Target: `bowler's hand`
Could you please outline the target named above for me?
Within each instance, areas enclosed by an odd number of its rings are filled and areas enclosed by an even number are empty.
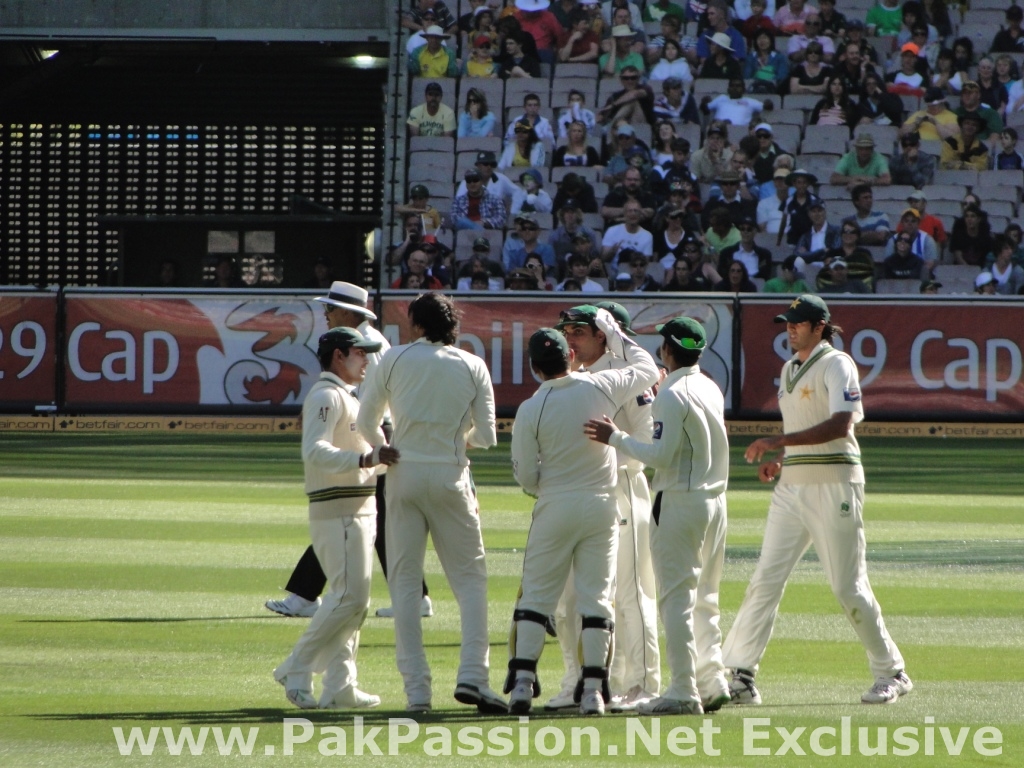
[[[584,426],[584,432],[590,439],[607,445],[612,434],[616,431],[616,427],[610,418],[605,415],[600,419],[590,419]]]
[[[782,465],[780,461],[776,460],[770,460],[760,463],[758,470],[758,476],[760,481],[764,483],[769,483],[775,480],[781,470]]]
[[[760,438],[751,443],[746,450],[744,455],[748,464],[760,461],[766,452],[772,451],[776,450],[779,446],[775,438],[771,437]]]

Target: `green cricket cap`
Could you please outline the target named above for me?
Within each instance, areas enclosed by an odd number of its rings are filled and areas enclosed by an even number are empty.
[[[585,305],[579,305],[562,311],[559,315],[559,320],[555,327],[557,330],[561,330],[567,326],[576,325],[589,325],[596,328],[596,320],[599,307],[587,304]]]
[[[596,303],[596,307],[607,310],[614,318],[624,333],[630,336],[636,336],[636,334],[631,328],[631,318],[629,313],[624,306],[617,302],[613,301],[602,301]]]
[[[789,322],[796,323],[809,321],[815,324],[820,321],[828,322],[830,318],[830,313],[825,301],[817,296],[809,294],[802,294],[793,300],[786,311],[774,318],[774,322],[779,323]]]
[[[356,329],[348,327],[337,327],[329,330],[320,336],[318,343],[318,357],[334,349],[360,348],[370,353],[381,351],[382,343],[368,339]]]
[[[541,328],[532,335],[528,344],[528,352],[531,361],[535,363],[552,362],[569,359],[569,345],[564,336],[558,331],[552,328]]]
[[[706,334],[701,323],[692,318],[681,316],[656,326],[655,330],[669,342],[682,349],[691,351],[704,349],[707,343]]]

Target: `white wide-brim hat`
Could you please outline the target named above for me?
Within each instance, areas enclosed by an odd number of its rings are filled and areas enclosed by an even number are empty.
[[[517,9],[527,12],[542,11],[548,9],[550,5],[550,0],[516,0],[515,5]]]
[[[376,315],[366,307],[369,295],[366,289],[347,282],[336,281],[333,282],[328,295],[324,297],[316,297],[316,301],[362,314],[371,320],[377,320]]]

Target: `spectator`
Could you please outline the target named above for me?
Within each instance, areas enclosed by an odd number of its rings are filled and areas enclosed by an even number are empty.
[[[932,183],[937,163],[937,159],[933,155],[920,151],[920,136],[916,131],[900,136],[901,153],[889,161],[890,171],[894,184],[909,185],[919,188]]]
[[[694,192],[693,183],[689,178],[679,177],[668,183],[667,201],[657,210],[652,223],[652,229],[656,232],[662,231],[666,228],[668,215],[677,209],[683,212],[681,226],[688,232],[699,232],[701,227],[699,214],[703,211],[699,196]]]
[[[1017,131],[1011,127],[1007,127],[1000,133],[1000,151],[995,155],[994,162],[995,168],[999,170],[1024,170],[1024,155],[1016,148],[1018,139]]]
[[[854,18],[850,18],[847,23],[846,36],[843,43],[855,43],[860,50],[861,56],[863,59],[873,65],[878,65],[879,61],[878,54],[874,47],[870,44],[866,38],[866,25],[860,19]]]
[[[914,42],[920,49],[920,55],[934,62],[934,55],[937,51],[939,36],[937,29],[926,22],[922,5],[916,0],[906,0],[901,7],[902,24],[896,40],[897,48],[908,42]],[[925,51],[934,47],[935,51]]]
[[[392,245],[388,252],[386,259],[387,265],[392,266],[404,265],[409,253],[421,247],[424,230],[423,216],[416,212],[402,214],[404,239],[400,242]]]
[[[459,32],[467,34],[474,30],[474,24],[479,12],[483,12],[489,10],[486,5],[484,0],[468,0],[469,11],[459,16],[457,21],[457,25]]]
[[[774,141],[774,132],[772,126],[765,121],[756,125],[753,131],[754,138],[758,140],[758,151],[751,153],[749,157],[755,178],[762,187],[762,196],[769,195],[774,191],[774,187],[764,187],[771,184],[776,170],[776,160],[787,153]]]
[[[794,253],[809,263],[816,262],[823,262],[825,255],[828,251],[841,246],[841,228],[826,221],[825,202],[818,197],[808,206],[808,214],[811,226],[800,238],[796,246]]]
[[[587,143],[587,127],[582,121],[574,121],[569,126],[566,144],[558,147],[555,151],[552,163],[554,167],[601,167],[601,159],[596,149]]]
[[[505,135],[505,145],[514,142],[516,128],[521,123],[528,123],[533,129],[539,139],[549,145],[553,145],[556,141],[550,121],[540,114],[541,104],[540,97],[535,93],[527,93],[523,98],[523,112],[511,121]]]
[[[601,4],[601,15],[604,21],[610,26],[616,24],[614,20],[619,10],[626,12],[625,21],[630,25],[640,29],[643,25],[643,17],[639,6],[635,3],[625,0],[604,0]]]
[[[468,290],[479,291],[491,290],[491,280],[486,272],[482,271],[477,271],[472,273],[468,279]],[[466,288],[460,285],[458,290],[466,290]]]
[[[659,167],[666,162],[671,162],[672,158],[671,143],[676,137],[675,125],[669,120],[659,120],[654,127],[650,156],[652,163],[655,167]]]
[[[829,274],[829,282],[820,286],[818,292],[822,294],[864,294],[871,293],[870,289],[860,280],[850,277],[846,260],[838,257],[832,260],[828,268]]]
[[[840,13],[835,10],[836,0],[819,0],[819,15],[821,23],[821,30],[820,34],[828,37],[834,41],[839,41],[846,29],[847,25],[847,20],[844,14]]]
[[[503,79],[516,78],[541,78],[540,59],[524,50],[524,33],[509,34],[505,37],[503,54],[498,60],[500,75]]]
[[[608,223],[612,223],[625,221],[625,207],[628,202],[635,201],[641,207],[641,221],[647,221],[653,217],[656,206],[656,200],[648,193],[642,189],[642,174],[638,168],[630,167],[623,173],[622,182],[610,191],[603,202],[601,210],[601,214]]]
[[[424,16],[428,14],[443,31],[450,31],[457,25],[457,21],[453,16],[445,3],[440,0],[414,0],[413,9],[402,14],[401,26],[414,32],[426,29],[430,24],[424,24]]]
[[[627,169],[634,168],[641,172],[641,178],[648,173],[651,168],[651,153],[646,144],[636,137],[636,133],[633,127],[627,123],[622,123],[612,132],[615,137],[614,153],[607,160],[602,178],[606,183],[614,184],[622,180]],[[607,151],[612,152],[612,146]]]
[[[566,202],[571,199],[575,201],[582,212],[587,213],[598,213],[598,208],[593,187],[583,178],[574,173],[567,173],[563,178],[553,202],[553,209],[558,212]]]
[[[901,8],[898,0],[879,0],[876,4],[868,10],[865,20],[867,34],[871,36],[898,36],[903,21]]]
[[[462,74],[466,77],[473,78],[500,78],[501,67],[494,59],[494,51],[492,38],[486,35],[477,35],[473,40],[470,54],[463,66]]]
[[[996,284],[995,293],[1002,295],[1017,295],[1024,286],[1024,269],[1012,263],[1015,246],[1012,240],[1003,235],[997,235],[993,240],[993,251],[989,256],[993,258],[986,268],[991,274]]]
[[[921,96],[928,82],[926,79],[927,67],[923,73],[920,66],[919,47],[914,43],[906,43],[900,48],[899,61],[899,69],[886,76],[886,80],[889,84],[888,89],[892,93]]]
[[[536,276],[528,269],[522,267],[512,270],[506,277],[506,290],[513,291],[536,291],[541,289]]]
[[[716,32],[708,38],[701,38],[709,40],[709,55],[704,59],[699,72],[698,77],[705,80],[714,79],[731,80],[737,78],[742,78],[742,66],[734,55],[734,49],[728,34],[721,32]]]
[[[903,121],[903,105],[899,96],[886,92],[881,76],[872,71],[865,74],[863,88],[858,105],[862,115],[861,124],[894,125],[901,125]]]
[[[545,166],[546,154],[544,145],[540,140],[534,128],[528,122],[524,121],[515,124],[513,131],[513,141],[506,145],[498,162],[498,169],[533,167],[541,167]]]
[[[549,11],[550,0],[515,0],[516,9],[513,14],[519,21],[523,31],[532,37],[536,45],[538,55],[540,60],[549,64],[554,64],[557,44],[564,34],[562,26],[554,14]]]
[[[749,46],[756,45],[756,38],[763,31],[769,33],[773,39],[773,49],[774,47],[774,37],[778,31],[772,19],[775,12],[773,0],[737,0],[734,9],[735,18],[740,20],[738,27]],[[747,6],[746,10],[742,10],[742,6]]]
[[[422,184],[416,184],[410,190],[410,201],[403,205],[395,205],[394,212],[401,215],[412,214],[421,217],[424,224],[424,229],[433,232],[441,227],[441,215],[439,211],[429,204],[430,193],[428,188]]]
[[[957,117],[961,132],[944,140],[942,144],[940,158],[940,168],[949,170],[972,169],[981,171],[989,168],[989,156],[988,149],[978,137],[979,133],[985,125],[985,119],[977,112],[964,114]]]
[[[922,0],[923,18],[930,25],[935,27],[941,39],[945,40],[951,38],[953,34],[953,27],[950,18],[947,6],[944,0]]]
[[[517,186],[505,175],[496,171],[497,159],[494,152],[488,151],[479,151],[476,157],[475,168],[481,177],[483,188],[492,195],[499,198],[508,206],[511,202],[516,193]],[[467,193],[467,185],[464,179],[459,185],[455,193],[456,197]]]
[[[900,129],[900,135],[904,136],[914,133],[918,133],[921,139],[928,141],[943,141],[959,132],[957,116],[953,111],[948,108],[945,94],[937,87],[929,87],[924,96],[926,108],[912,113],[903,124]]]
[[[996,295],[996,282],[991,272],[983,271],[975,279],[975,293],[981,295]]]
[[[642,18],[644,22],[658,21],[662,21],[666,18],[672,18],[676,19],[677,23],[683,23],[686,19],[684,9],[679,5],[669,0],[648,0],[642,12]]]
[[[474,168],[465,172],[466,194],[457,194],[453,200],[450,215],[453,229],[457,231],[464,229],[503,229],[506,218],[506,208],[502,199],[485,190],[480,172]]]
[[[755,221],[757,204],[749,195],[745,197],[741,194],[740,189],[743,180],[741,174],[731,167],[714,177],[714,182],[719,188],[719,194],[710,196],[705,208],[702,218],[702,224],[706,229],[710,224],[710,212],[715,209],[724,207],[728,209],[733,221],[738,222],[742,219],[747,218]]]
[[[626,279],[624,285],[617,277],[615,290],[625,292],[657,292],[661,290],[661,283],[649,274],[648,267],[655,266],[660,273],[664,271],[657,262],[652,265],[650,259],[643,254],[625,248],[620,254],[620,262],[624,262],[628,267],[628,272],[620,273],[619,278],[625,273]]]
[[[696,53],[699,60],[704,63],[715,55],[711,47],[712,43],[729,52],[730,57],[739,62],[743,62],[746,57],[746,44],[741,32],[729,23],[729,7],[725,0],[710,0],[706,13],[708,23],[697,43]],[[727,41],[720,36],[728,37]]]
[[[930,275],[930,270],[926,270],[924,263],[918,255],[914,254],[911,248],[912,239],[908,232],[900,232],[894,238],[893,252],[884,261],[882,267],[884,279],[927,279]]]
[[[574,122],[582,122],[586,133],[593,131],[597,125],[594,113],[585,107],[585,95],[580,91],[572,88],[568,95],[569,106],[562,110],[558,118],[559,138],[566,138],[570,124]]]
[[[618,26],[625,26],[630,27],[634,35],[634,42],[630,49],[643,57],[648,40],[643,23],[636,23],[629,9],[624,5],[613,9],[606,38],[602,44],[602,48],[605,52],[609,51],[613,41],[611,37],[611,30]]]
[[[864,78],[870,72],[874,73],[875,69],[869,60],[862,53],[859,44],[852,41],[841,43],[838,51],[837,60],[834,67],[836,71],[844,80],[849,93],[861,93],[863,89]]]
[[[901,237],[905,235],[910,236],[910,252],[921,260],[930,275],[933,268],[938,261],[939,253],[937,245],[933,237],[920,230],[920,214],[918,210],[913,208],[907,208],[901,213],[899,230],[897,235]],[[886,255],[891,255],[896,251],[895,235],[888,243]]]
[[[777,276],[766,281],[761,292],[767,293],[803,294],[812,292],[796,269],[797,256],[791,254],[780,264]]]
[[[428,257],[428,273],[438,281],[444,289],[452,287],[455,282],[454,255],[453,251],[437,240],[436,234],[425,234],[421,241],[420,249]]]
[[[742,76],[729,79],[727,94],[713,97],[709,94],[704,96],[701,102],[701,111],[711,116],[713,120],[743,127],[748,127],[755,115],[759,115],[764,110],[771,110],[773,106],[770,100],[763,104],[756,99],[744,96],[746,89]]]
[[[773,196],[764,196],[759,202],[757,208],[757,221],[760,231],[777,234],[784,221],[786,208],[789,198],[789,185],[788,180],[790,173],[784,169],[779,169],[774,172],[773,182],[774,192]],[[789,224],[787,219],[785,226]]]
[[[1015,59],[1010,54],[999,54],[995,59],[995,79],[1007,92],[1015,80],[1019,79],[1020,75],[1020,71]]]
[[[828,77],[832,68],[823,62],[823,47],[815,40],[804,49],[805,58],[803,62],[790,69],[789,92],[793,94],[824,94]]]
[[[939,51],[931,81],[933,86],[939,88],[944,94],[957,95],[961,92],[963,85],[969,78],[967,72],[955,70],[955,57],[951,49],[944,48]]]
[[[843,156],[839,161],[830,179],[832,185],[844,185],[850,190],[859,184],[867,184],[871,186],[889,186],[892,182],[888,164],[884,156],[875,151],[875,141],[871,135],[866,133],[858,136],[854,142],[854,149]]]
[[[558,50],[558,61],[566,63],[584,63],[597,61],[599,56],[599,37],[591,28],[589,16],[581,9],[577,7],[569,15],[569,34],[565,36],[561,46]]]
[[[809,212],[810,206],[821,201],[809,188],[817,184],[817,177],[803,169],[797,169],[786,176],[786,183],[795,189],[786,204],[784,215],[788,222],[788,229],[782,228],[787,232],[786,242],[791,245],[796,246],[802,236],[811,229],[811,221]]]
[[[824,262],[825,268],[819,271],[816,283],[819,290],[835,281],[834,277],[828,268],[832,265],[835,259],[842,259],[847,265],[848,276],[859,281],[865,285],[870,293],[874,291],[875,262],[872,254],[859,244],[862,234],[858,225],[854,222],[844,221],[840,228],[841,238],[839,247],[830,249],[826,254]]]
[[[536,253],[531,253],[526,256],[523,268],[529,271],[535,278],[541,290],[552,291],[556,285],[556,281],[549,275],[552,271],[544,264],[541,256]]]
[[[502,10],[495,8],[496,19],[495,28],[497,33],[496,42],[497,50],[505,52],[505,41],[511,38],[515,39],[524,53],[539,65],[539,56],[536,44],[532,35],[524,31],[519,21],[514,15],[514,8],[510,6]]]
[[[715,121],[709,125],[706,133],[704,146],[691,155],[690,168],[700,182],[709,182],[728,169],[732,154],[732,150],[728,145],[728,137],[726,124]]]
[[[513,196],[510,212],[516,214],[521,212],[528,213],[532,212],[551,213],[553,208],[553,202],[549,195],[544,189],[540,172],[531,168],[520,174],[519,183]]]
[[[968,114],[981,116],[982,124],[977,133],[978,141],[987,142],[993,134],[998,135],[1003,130],[1004,124],[998,111],[990,106],[982,103],[979,84],[973,81],[966,81],[961,94],[961,105],[954,111],[959,118]],[[1002,103],[1006,103],[1006,97],[1002,96]]]
[[[855,210],[854,214],[843,219],[842,224],[851,223],[857,225],[859,238],[858,245],[883,245],[890,239],[891,229],[887,215],[883,211],[873,210],[873,191],[870,185],[861,184],[853,187],[850,192],[851,200]]]
[[[740,235],[740,242],[721,251],[719,257],[718,269],[720,273],[725,273],[729,264],[735,260],[743,263],[749,274],[759,278],[766,279],[771,276],[772,262],[772,255],[771,251],[755,243],[755,237],[758,230],[756,221],[747,215],[737,220],[737,225]]]
[[[611,94],[605,105],[599,112],[597,118],[597,123],[616,125],[620,122],[639,124],[653,122],[653,108],[654,98],[653,91],[648,85],[640,83],[640,71],[637,67],[627,66],[620,71],[619,77],[622,89]]]
[[[441,86],[435,82],[429,82],[425,88],[425,103],[411,109],[407,123],[409,136],[436,136],[454,137],[456,130],[456,120],[454,112],[449,106],[441,103],[443,92]]]
[[[693,236],[694,230],[686,231],[687,213],[684,208],[676,207],[668,211],[663,218],[664,224],[663,228],[657,231],[654,238],[654,257],[660,265],[662,273],[671,268],[677,257],[684,255],[683,249]],[[657,279],[662,280],[665,274],[660,274]]]
[[[688,88],[692,83],[694,78],[689,63],[684,57],[681,43],[677,40],[667,39],[660,49],[660,55],[652,61],[652,67],[649,77],[649,81],[654,82],[674,79]]]
[[[920,295],[937,295],[943,286],[942,284],[932,279],[925,279],[921,281],[921,285],[919,291]]]
[[[444,287],[440,280],[430,274],[429,266],[431,262],[431,257],[419,248],[411,252],[406,260],[403,271],[403,275],[394,280],[391,284],[391,288],[400,288],[407,287],[408,282],[407,275],[412,276],[420,282],[417,288],[428,290],[439,290]]]
[[[977,78],[976,83],[978,87],[977,103],[979,108],[983,105],[994,109],[998,113],[1004,111],[1008,100],[1008,90],[995,78],[995,62],[990,56],[983,56],[977,66]],[[966,87],[966,80],[963,86]]]
[[[808,14],[805,20],[805,31],[791,36],[787,45],[787,55],[791,63],[795,65],[804,61],[807,47],[814,42],[820,43],[822,50],[822,61],[831,64],[835,56],[835,46],[833,40],[822,32],[822,25],[820,16],[816,11]]]
[[[927,213],[928,200],[924,192],[920,190],[916,190],[907,197],[907,205],[920,213],[919,230],[932,237],[939,246],[943,245],[948,238],[942,221],[937,217]]]
[[[671,270],[667,275],[668,279],[663,285],[661,291],[666,292],[697,292],[710,291],[712,287],[700,273],[695,271],[692,260],[685,256],[679,256],[675,261]]]
[[[804,34],[806,18],[813,13],[817,13],[817,9],[806,5],[805,0],[790,0],[787,4],[778,8],[773,18],[774,26],[782,33],[791,35]]]
[[[666,119],[678,123],[690,123],[699,125],[701,121],[696,101],[690,92],[684,89],[684,84],[679,78],[671,77],[662,82],[662,95],[658,96],[653,105],[653,116],[657,119],[662,120]],[[675,43],[666,43],[666,49],[675,47]]]
[[[1011,240],[1014,244],[1015,249],[1012,262],[1024,268],[1024,244],[1021,243],[1024,238],[1024,231],[1020,224],[1010,222],[1004,231],[1005,236]]]
[[[568,277],[555,288],[556,292],[570,290],[570,281],[577,286],[576,290],[593,293],[603,292],[605,288],[590,278],[589,273],[590,257],[580,253],[572,253],[568,259]],[[583,245],[585,241],[581,239],[579,244]]]
[[[623,204],[623,223],[613,225],[607,228],[602,239],[602,259],[608,266],[608,270],[613,273],[617,273],[619,253],[626,247],[639,252],[648,257],[653,256],[653,235],[641,226],[641,222],[643,215],[640,202],[634,199],[629,199]]]
[[[444,77],[456,77],[458,73],[458,67],[455,52],[444,45],[443,41],[451,36],[444,33],[441,27],[435,25],[426,28],[422,33],[426,44],[417,47],[409,54],[408,63],[408,68],[410,76],[435,78]]]
[[[1024,80],[1015,80],[1007,91],[1007,96],[1005,108],[1005,114],[1008,121],[1011,114],[1018,112],[1024,111]]]
[[[489,137],[494,135],[495,115],[489,108],[486,96],[482,91],[476,88],[470,88],[467,93],[465,110],[459,117],[457,134],[459,138],[472,137]]]
[[[663,80],[673,73],[663,74],[656,78],[653,75],[653,69],[659,61],[663,59],[665,45],[670,41],[676,44],[677,60],[686,61],[688,70],[688,62],[684,54],[681,36],[682,24],[677,16],[667,15],[660,20],[660,33],[649,40],[647,46],[645,54],[651,70],[651,79]],[[684,73],[680,72],[675,76],[685,77]],[[692,81],[692,73],[689,76]]]
[[[748,209],[748,215],[755,216],[757,203],[760,197],[760,187],[752,171],[749,156],[757,154],[758,142],[756,138],[748,134],[741,139],[730,160],[730,170],[738,174],[740,180],[739,187],[739,194],[742,200],[750,202],[754,208]],[[711,185],[708,191],[708,200],[723,196],[723,191],[717,182]]]
[[[571,31],[572,28],[571,17],[575,11],[581,11],[580,6],[576,0],[552,0],[551,4],[549,8],[554,15],[564,31]]]
[[[627,25],[619,25],[612,28],[612,45],[609,52],[601,55],[598,62],[602,77],[610,77],[621,74],[626,68],[633,68],[640,72],[645,72],[646,64],[641,54],[633,50],[635,35],[634,31]]]
[[[1021,34],[1021,21],[1024,17],[1024,10],[1018,5],[1011,5],[1007,10],[1007,26],[996,32],[991,44],[987,49],[993,53],[1024,53],[1024,34]]]
[[[478,272],[484,272],[493,280],[504,280],[504,271],[499,263],[490,258],[491,244],[487,238],[479,237],[474,240],[470,257],[459,270],[457,276],[457,283],[460,289],[463,288],[463,281],[468,279]]]
[[[814,107],[809,120],[809,124],[816,125],[843,125],[847,126],[852,137],[854,127],[859,124],[861,116],[857,104],[850,99],[845,80],[841,74],[834,71],[827,79],[825,95]]]
[[[600,243],[600,235],[583,223],[583,216],[578,204],[574,199],[568,199],[557,212],[559,226],[550,233],[548,243],[554,250],[558,268],[557,273],[560,277],[565,271],[566,256],[573,251],[573,240],[580,235],[590,241],[592,247],[590,253],[597,253]]]
[[[507,274],[514,269],[524,266],[527,255],[535,253],[541,257],[544,263],[548,268],[555,269],[557,265],[554,249],[548,244],[538,242],[540,227],[535,216],[531,213],[523,212],[516,215],[514,219],[514,231],[511,231],[505,241],[502,252],[502,265]]]
[[[745,292],[756,293],[758,290],[757,286],[750,278],[747,268],[743,262],[739,261],[734,261],[729,264],[726,276],[714,286],[713,290],[717,292]]]
[[[754,81],[751,90],[755,93],[779,93],[779,84],[788,83],[790,69],[788,57],[775,50],[775,34],[770,29],[758,29],[753,37],[751,49],[747,55],[744,66],[744,79]]]
[[[962,217],[955,218],[949,241],[950,250],[954,264],[982,267],[987,253],[994,251],[990,225],[986,214],[976,203],[969,203],[964,208]]]
[[[711,209],[708,219],[710,224],[709,228],[704,231],[704,239],[707,246],[705,257],[713,257],[725,249],[740,242],[740,234],[732,219],[732,215],[726,207],[718,206]]]
[[[166,288],[172,288],[179,287],[179,269],[177,261],[169,258],[165,258],[161,262],[160,270],[158,276],[157,287]],[[322,287],[322,280],[320,268],[322,257],[317,259],[314,269],[314,277],[317,283],[313,285],[308,285],[305,287]],[[330,263],[328,259],[326,263],[326,277],[330,279]],[[330,282],[326,287],[330,288]]]
[[[397,278],[397,287],[394,282],[391,287],[396,287],[400,289],[421,291],[426,289],[424,285],[424,275],[407,272]]]

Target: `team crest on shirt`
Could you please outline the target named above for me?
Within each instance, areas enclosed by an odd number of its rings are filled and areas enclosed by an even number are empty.
[[[846,518],[850,516],[851,512],[849,503],[844,501],[840,506],[840,517]]]
[[[859,389],[848,389],[844,389],[844,400],[848,402],[857,402],[861,400],[861,394]]]
[[[663,427],[663,422],[659,421],[655,421],[653,424],[653,439],[661,439],[662,435]]]

